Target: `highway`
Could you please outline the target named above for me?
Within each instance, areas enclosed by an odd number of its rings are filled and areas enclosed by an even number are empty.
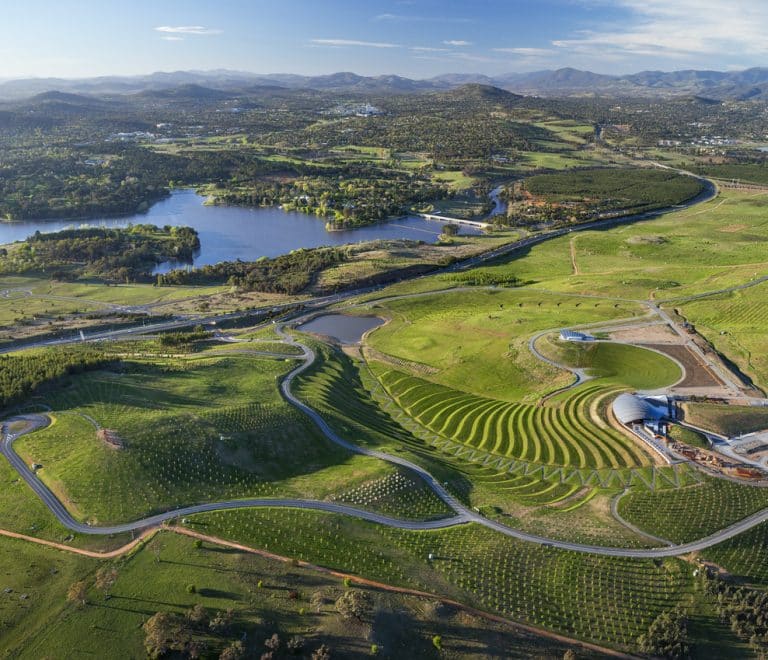
[[[717,187],[710,181],[681,170],[681,172],[698,179],[703,184],[703,190],[695,197],[680,205],[639,214],[603,219],[543,232],[477,255],[412,279],[419,279],[439,274],[465,270],[553,239],[575,232],[609,228],[614,226],[652,219],[673,211],[685,209],[712,200],[717,194]],[[41,348],[85,341],[115,340],[133,335],[158,332],[191,326],[197,324],[208,325],[258,315],[258,309],[206,316],[202,315],[180,317],[172,320],[112,330],[101,331],[84,334],[74,333],[70,336],[2,347],[0,354],[26,349]],[[347,299],[381,290],[391,283],[355,289],[312,299],[276,305],[270,308],[275,312],[286,311],[301,305],[318,311]],[[0,291],[1,296],[12,290]],[[80,302],[91,302],[83,298]]]
[[[638,549],[598,546],[551,539],[511,528],[482,516],[457,500],[425,469],[407,459],[356,445],[338,436],[321,415],[294,395],[291,386],[296,377],[311,367],[316,357],[311,348],[298,342],[281,325],[276,327],[284,342],[301,348],[300,364],[280,382],[280,391],[286,400],[309,417],[330,441],[351,452],[376,458],[410,470],[418,474],[438,497],[456,513],[452,516],[436,520],[422,521],[402,520],[339,503],[289,498],[249,498],[197,504],[146,517],[136,521],[106,526],[94,526],[75,520],[66,508],[13,449],[13,442],[21,436],[44,427],[50,422],[45,414],[20,415],[3,422],[0,452],[59,521],[72,531],[92,535],[109,535],[155,527],[169,520],[211,511],[264,507],[269,508],[280,507],[322,511],[356,517],[363,520],[400,529],[431,530],[471,523],[478,524],[518,540],[570,551],[616,557],[657,558],[676,556],[706,549],[746,531],[768,520],[768,508],[697,541],[658,548]],[[559,229],[504,246],[446,268],[443,272],[465,269],[571,232],[600,228],[657,217],[671,209],[667,209],[621,218],[599,220],[574,227]],[[124,336],[242,317],[254,312],[238,312],[212,317],[191,317],[144,326],[91,334],[85,338],[89,341],[115,339]],[[299,318],[315,315],[319,310],[348,298],[377,290],[382,287],[369,287],[316,299],[304,305],[308,309]],[[10,352],[27,348],[59,345],[81,341],[80,337],[70,337],[7,348],[0,352]],[[717,190],[711,182],[704,180],[705,191],[678,209],[713,199]],[[15,434],[8,431],[13,421],[25,423],[25,428]],[[275,307],[274,311],[293,308],[296,303]]]

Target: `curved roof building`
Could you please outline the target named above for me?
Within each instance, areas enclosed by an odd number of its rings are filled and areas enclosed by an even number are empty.
[[[663,410],[654,406],[649,402],[642,398],[636,395],[625,393],[620,395],[613,401],[612,408],[615,416],[621,423],[626,425],[647,420],[660,420],[664,415]]]

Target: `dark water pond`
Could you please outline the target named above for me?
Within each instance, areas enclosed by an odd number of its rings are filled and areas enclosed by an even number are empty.
[[[312,320],[297,327],[298,330],[332,337],[346,344],[353,344],[359,342],[367,331],[382,325],[386,321],[378,317],[361,317],[342,314],[328,314],[319,316]]]

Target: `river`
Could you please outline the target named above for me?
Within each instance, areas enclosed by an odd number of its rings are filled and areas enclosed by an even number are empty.
[[[296,212],[286,212],[276,207],[252,208],[229,206],[203,205],[203,198],[190,189],[174,190],[169,197],[154,204],[148,212],[129,216],[97,218],[84,221],[67,219],[57,220],[36,220],[0,223],[0,244],[21,240],[37,232],[53,232],[66,228],[90,226],[119,227],[143,223],[158,225],[190,226],[198,231],[202,248],[194,259],[194,265],[199,266],[240,259],[250,261],[263,257],[274,257],[301,248],[337,245],[380,239],[408,239],[435,242],[445,223],[412,216],[350,230],[327,232],[324,219]],[[180,265],[168,262],[159,266],[156,272],[165,272]],[[463,225],[460,229],[461,234],[479,234],[479,230]]]

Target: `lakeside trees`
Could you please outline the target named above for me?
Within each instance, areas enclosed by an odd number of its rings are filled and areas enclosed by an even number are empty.
[[[52,274],[60,279],[71,279],[86,275],[95,275],[110,280],[125,282],[148,280],[153,269],[159,264],[165,261],[191,262],[200,245],[198,234],[194,229],[187,227],[166,226],[162,228],[144,224],[121,228],[96,228],[69,229],[50,233],[37,232],[22,242],[11,247],[7,254],[0,257],[0,272],[9,273],[43,272]]]
[[[299,293],[311,284],[317,272],[327,267],[346,260],[347,248],[325,247],[327,248],[302,249],[270,259],[263,258],[253,262],[223,262],[213,265],[204,266],[190,271],[176,270],[157,276],[157,284],[162,285],[201,284],[212,284],[227,283],[245,290],[293,294]]]

